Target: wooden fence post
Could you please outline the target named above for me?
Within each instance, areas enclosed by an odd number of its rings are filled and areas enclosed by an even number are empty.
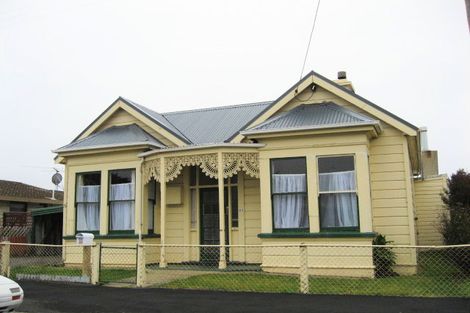
[[[1,275],[8,277],[10,276],[10,242],[8,241],[3,241],[1,244]]]
[[[308,264],[308,255],[307,246],[303,244],[302,243],[299,247],[299,270],[300,292],[306,295],[309,291],[309,285]]]
[[[91,271],[91,284],[95,285],[99,283],[100,269],[101,248],[101,243],[98,243],[91,247],[91,260],[92,264]]]
[[[138,245],[137,243],[137,276],[136,283],[137,287],[142,287],[145,285],[146,277],[146,264],[145,251],[145,247],[143,244],[139,243]]]
[[[91,264],[91,245],[85,245],[83,246],[82,263],[82,276],[86,276],[91,278],[92,271]]]

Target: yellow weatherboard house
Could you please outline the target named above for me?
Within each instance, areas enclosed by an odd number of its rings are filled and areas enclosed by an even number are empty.
[[[123,98],[118,98],[80,134],[71,143],[56,150],[56,161],[65,165],[63,244],[74,242],[76,233],[94,233],[96,242],[120,245],[140,242],[166,245],[154,252],[147,252],[147,261],[155,263],[202,262],[207,254],[198,249],[184,248],[200,245],[264,245],[262,250],[220,248],[217,256],[219,268],[224,268],[228,262],[257,263],[266,271],[288,272],[295,268],[296,252],[285,249],[283,262],[272,262],[270,245],[295,244],[312,244],[370,245],[377,234],[381,234],[397,245],[429,245],[442,243],[436,227],[442,208],[440,196],[446,180],[437,173],[437,151],[428,151],[425,132],[355,93],[344,72],[339,73],[338,80],[332,81],[315,72],[311,72],[274,101],[167,113],[160,113]],[[312,256],[308,264],[310,273],[326,275],[373,276],[372,249],[353,250],[339,249],[334,253]],[[404,274],[416,272],[416,254],[408,250],[397,254],[397,271]],[[330,267],[332,258],[345,258],[340,270]],[[73,253],[65,251],[65,262],[71,264],[75,262]],[[167,249],[168,245],[181,245],[181,249]]]

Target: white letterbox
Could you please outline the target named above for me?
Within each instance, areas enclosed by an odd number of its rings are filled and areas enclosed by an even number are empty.
[[[94,235],[91,233],[77,233],[76,236],[76,243],[80,245],[93,245],[93,243]]]

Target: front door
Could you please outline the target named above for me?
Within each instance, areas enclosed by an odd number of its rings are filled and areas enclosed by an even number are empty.
[[[200,194],[201,232],[201,245],[220,245],[219,218],[218,188],[200,188]],[[218,247],[202,247],[200,251],[200,259],[202,263],[210,265],[218,264],[220,252]],[[226,233],[225,244],[228,244],[228,213],[225,209],[225,225]]]

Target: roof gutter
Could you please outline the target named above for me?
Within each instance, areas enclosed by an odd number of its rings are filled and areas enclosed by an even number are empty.
[[[163,148],[164,146],[148,142],[128,142],[130,143],[115,144],[111,144],[99,145],[91,147],[73,148],[64,149],[60,148],[55,150],[52,150],[53,153],[58,153],[71,152],[80,151],[93,150],[109,148],[120,148],[124,147],[143,146],[150,146],[159,148]]]
[[[138,154],[138,157],[146,157],[150,155],[157,154],[181,151],[196,150],[208,149],[213,148],[261,148],[265,146],[265,144],[253,143],[248,144],[248,143],[231,144],[229,143],[219,143],[217,144],[197,145],[178,147],[162,149],[158,150],[154,150]]]
[[[382,127],[379,121],[374,122],[354,123],[346,124],[342,124],[317,126],[295,127],[278,129],[258,130],[249,130],[240,132],[240,134],[245,135],[267,134],[284,132],[295,131],[302,131],[317,130],[337,128],[342,128],[360,126],[373,126],[378,133],[382,133]]]

